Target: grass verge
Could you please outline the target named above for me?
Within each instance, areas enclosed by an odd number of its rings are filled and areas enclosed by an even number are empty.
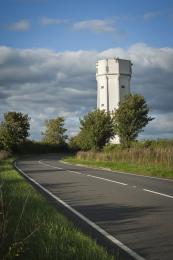
[[[35,259],[39,260],[48,259],[71,259],[98,259],[109,260],[114,258],[107,253],[105,249],[96,244],[97,243],[78,230],[65,216],[60,213],[39,193],[15,170],[12,165],[13,159],[8,159],[6,160],[0,161],[0,259],[6,260],[7,259]]]
[[[150,164],[139,164],[123,162],[102,161],[92,160],[86,160],[78,159],[74,156],[69,156],[65,158],[64,161],[67,162],[75,164],[80,164],[84,165],[89,166],[100,168],[107,168],[113,170],[121,171],[143,175],[150,176],[168,178],[173,179],[173,169],[172,169],[162,166],[155,164],[154,165]]]

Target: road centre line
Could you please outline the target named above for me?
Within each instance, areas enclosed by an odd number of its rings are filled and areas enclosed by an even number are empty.
[[[82,175],[97,179],[98,179],[109,182],[119,184],[125,186],[129,185],[128,184],[112,180],[96,176],[95,175],[85,174],[75,171],[70,170],[66,170],[66,169],[55,166],[49,165],[51,164],[43,163],[42,161],[38,161],[40,164],[51,167],[52,168],[63,170],[74,173],[80,175]],[[144,189],[141,190],[151,193],[165,197],[173,199],[173,196],[166,194],[157,192],[152,190],[142,188]],[[133,188],[135,187],[136,189],[136,186],[132,186]]]
[[[67,171],[80,175],[85,175],[83,174],[82,173],[70,170]]]
[[[63,170],[63,168],[58,167],[50,165],[50,164],[43,163],[42,161],[38,161],[40,164],[51,167],[51,168]]]
[[[147,192],[148,192],[162,196],[166,197],[171,198],[173,199],[173,196],[167,194],[161,193],[154,191],[146,189],[142,189]]]
[[[82,175],[98,179],[109,182],[119,184],[125,186],[129,185],[128,184],[112,180],[100,177],[94,175],[86,174],[81,173],[76,171],[68,170],[58,167],[50,165],[51,164],[43,163],[42,161],[38,161],[39,163],[44,165],[47,166],[51,167],[57,169],[55,168],[59,169],[74,173],[80,175]]]
[[[128,184],[116,181],[104,178],[92,175],[90,175],[88,174],[87,176],[94,178],[100,179],[106,181],[119,184],[122,185],[127,186]]]
[[[145,260],[145,259],[136,253],[136,252],[129,248],[124,244],[109,233],[96,224],[79,212],[72,207],[64,201],[57,196],[55,195],[40,184],[32,178],[29,176],[17,166],[16,161],[14,163],[15,168],[20,172],[21,172],[23,176],[24,176],[51,197],[70,211],[81,219],[85,222],[90,226],[96,230],[105,237],[109,240],[114,244],[123,250],[132,257],[137,260]],[[43,163],[39,161],[40,164],[45,164]],[[55,168],[54,166],[53,168]]]

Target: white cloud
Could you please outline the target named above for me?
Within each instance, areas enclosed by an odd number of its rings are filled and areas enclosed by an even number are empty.
[[[27,20],[20,20],[14,23],[9,24],[5,26],[8,30],[14,31],[18,31],[23,32],[29,30],[29,29],[31,25],[29,21]]]
[[[166,114],[158,114],[152,115],[156,118],[146,127],[144,134],[142,132],[141,137],[142,139],[147,137],[149,139],[156,139],[156,137],[165,138],[173,138],[173,122],[172,117],[173,119],[173,113],[168,113]]]
[[[93,19],[95,20],[91,20],[79,21],[73,24],[73,28],[78,31],[87,30],[97,33],[113,32],[115,31],[115,27],[112,20],[105,20]]]
[[[173,65],[173,48],[153,48],[144,44],[135,44],[128,49],[116,48],[106,50],[102,52],[92,51],[74,51],[56,52],[46,49],[17,49],[9,48],[4,46],[0,47],[0,118],[2,118],[3,113],[10,110],[19,111],[29,114],[32,118],[32,136],[39,138],[41,131],[42,131],[45,119],[52,118],[60,115],[65,116],[67,126],[73,135],[78,129],[78,118],[82,116],[89,111],[96,107],[96,93],[95,64],[96,60],[103,58],[115,57],[131,59],[133,63],[133,74],[131,88],[133,92],[141,93],[146,99],[151,108],[151,112],[156,118],[146,129],[142,136],[146,138],[151,136],[158,137],[170,136],[172,129],[173,104],[172,100],[173,94],[173,75],[172,71]]]
[[[68,20],[64,19],[57,19],[45,17],[42,17],[40,21],[40,22],[43,26],[54,25],[67,24],[68,22]]]
[[[143,19],[146,21],[150,21],[158,17],[159,15],[160,17],[160,12],[158,11],[154,11],[152,12],[148,12],[143,15]]]

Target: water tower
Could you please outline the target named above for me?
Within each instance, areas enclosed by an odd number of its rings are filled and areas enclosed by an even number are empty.
[[[102,110],[103,109],[106,111],[113,111],[113,110],[118,108],[119,103],[124,100],[125,96],[127,96],[130,92],[130,83],[132,71],[131,66],[132,68],[132,64],[130,60],[127,60],[116,58],[112,59],[106,59],[100,60],[96,62],[96,69],[97,91],[97,108]],[[119,143],[119,137],[115,135],[115,138],[110,142],[115,143]]]

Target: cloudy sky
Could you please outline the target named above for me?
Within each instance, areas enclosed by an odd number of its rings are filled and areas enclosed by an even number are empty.
[[[163,0],[123,0],[119,1],[111,0],[30,0],[0,0],[0,119],[2,121],[4,112],[11,111],[20,111],[28,114],[31,118],[31,138],[40,139],[45,120],[59,116],[64,116],[66,120],[66,125],[69,130],[69,136],[77,133],[79,126],[79,118],[96,107],[95,61],[101,58],[117,57],[131,59],[133,63],[133,74],[130,91],[144,95],[150,107],[151,115],[155,117],[139,138],[173,138],[173,0]]]

